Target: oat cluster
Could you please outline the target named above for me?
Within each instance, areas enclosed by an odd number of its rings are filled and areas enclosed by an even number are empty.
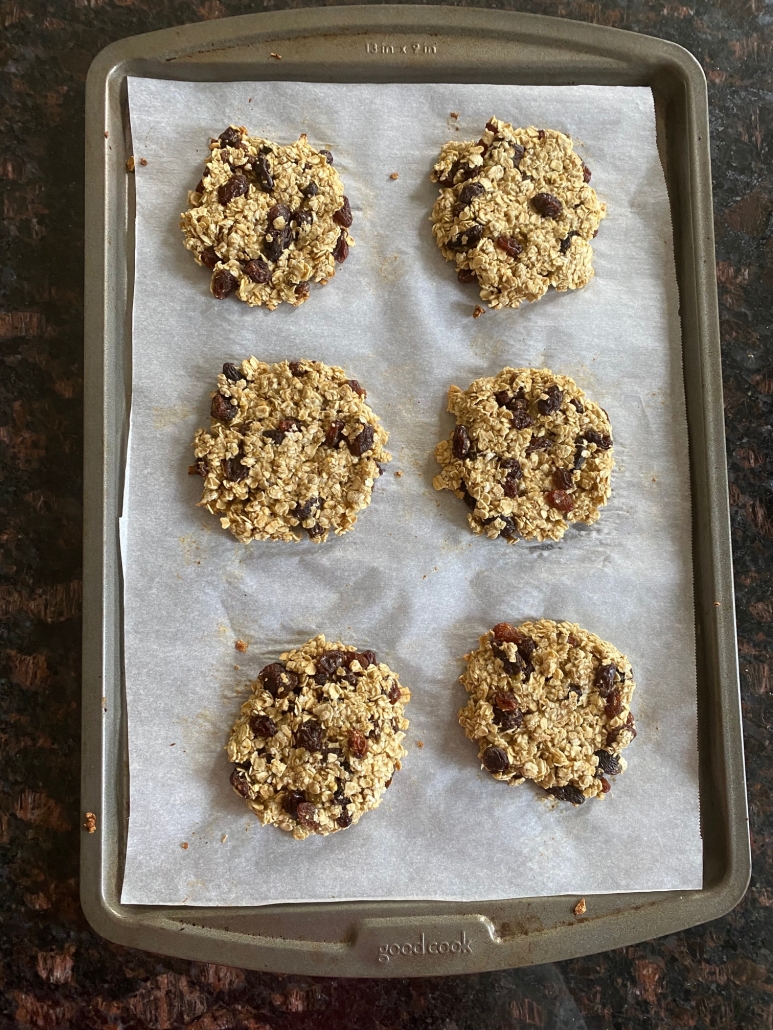
[[[210,290],[219,300],[233,293],[250,305],[274,309],[283,301],[297,307],[308,299],[312,282],[325,284],[334,276],[336,263],[343,263],[354,241],[347,231],[352,223],[351,209],[329,151],[312,149],[303,133],[297,142],[286,146],[248,135],[244,127],[231,126],[209,145],[211,152],[201,181],[188,195],[188,210],[180,216],[186,245],[198,263],[212,270]]]
[[[471,698],[458,717],[467,737],[476,742],[482,764],[496,779],[516,785],[529,778],[561,800],[581,805],[586,798],[601,797],[611,789],[608,778],[627,768],[620,752],[637,736],[630,707],[635,685],[629,661],[615,647],[573,623],[541,620],[516,627],[503,622],[481,637],[479,649],[465,656],[468,667],[460,679]]]
[[[611,493],[610,478],[614,462],[609,419],[603,409],[588,399],[570,377],[555,374],[548,369],[505,368],[497,376],[476,379],[465,392],[451,385],[448,396],[448,409],[456,418],[457,425],[451,436],[437,445],[436,458],[443,471],[432,481],[436,490],[451,489],[469,508],[468,522],[473,532],[494,538],[500,536],[512,544],[520,537],[532,540],[560,540],[571,522],[594,523]]]
[[[392,459],[385,449],[388,435],[366,402],[366,390],[340,368],[313,361],[267,364],[252,357],[237,365],[227,362],[218,378],[218,389],[211,399],[211,430],[198,429],[194,441],[195,461],[189,471],[203,476],[204,484],[201,505],[220,517],[221,525],[245,543],[254,539],[296,541],[305,533],[315,542],[325,542],[331,531],[339,536],[354,527],[358,513],[370,503],[374,481],[382,473],[378,463]]]
[[[481,298],[493,308],[518,307],[525,301],[533,301],[543,296],[551,285],[560,291],[581,288],[593,278],[591,239],[595,236],[607,209],[588,184],[592,173],[574,151],[571,138],[557,131],[532,127],[515,129],[509,124],[492,117],[480,141],[450,141],[444,147],[430,177],[442,188],[431,215],[436,242],[447,261],[454,261],[460,282],[478,282]]]
[[[321,634],[300,647],[282,654],[279,661],[264,668],[252,685],[253,696],[244,703],[227,745],[228,759],[235,764],[230,783],[264,824],[272,823],[300,840],[314,834],[327,835],[357,823],[366,811],[376,808],[406,753],[401,743],[409,724],[403,713],[411,695],[385,663],[379,663],[375,654],[337,642],[329,644]]]

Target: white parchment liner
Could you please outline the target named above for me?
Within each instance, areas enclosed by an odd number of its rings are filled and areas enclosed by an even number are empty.
[[[656,147],[652,94],[646,88],[274,83],[203,84],[129,79],[137,206],[130,469],[122,523],[131,810],[122,902],[215,905],[354,899],[492,899],[512,896],[699,888],[703,882],[699,827],[689,476],[678,307],[669,205]],[[208,423],[209,399],[220,365],[252,354],[265,361],[312,358],[343,366],[362,383],[388,430],[394,457],[353,533],[324,544],[239,544],[196,505],[202,481],[187,475],[194,430]],[[257,821],[230,789],[224,746],[247,682],[267,661],[318,632],[376,650],[413,690],[407,759],[380,807],[349,832],[299,842]],[[618,646],[632,661],[638,685],[634,704],[639,736],[627,752],[629,767],[605,800],[575,808],[543,801],[529,784],[514,789],[490,780],[458,725],[460,658],[494,622],[537,617],[573,620]],[[490,116],[569,132],[609,210],[594,246],[597,278],[581,292],[548,295],[536,304],[471,319],[478,291],[461,285],[434,245],[428,217],[437,190],[427,178],[440,147],[448,138],[477,139]],[[444,406],[447,389],[506,366],[546,366],[571,377],[611,415],[617,464],[611,500],[595,527],[570,530],[560,545],[512,545],[471,536],[460,501],[432,489],[435,443],[453,428]],[[185,250],[177,224],[189,188],[199,179],[209,143],[230,121],[282,143],[305,131],[313,145],[330,147],[352,205],[356,246],[338,276],[297,311],[284,306],[273,313],[210,297],[207,274]],[[236,637],[251,643],[246,656],[233,649]]]

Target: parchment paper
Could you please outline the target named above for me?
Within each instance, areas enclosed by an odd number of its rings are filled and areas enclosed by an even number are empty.
[[[701,888],[689,477],[678,308],[669,207],[656,145],[652,95],[644,88],[274,83],[195,84],[131,79],[130,100],[137,196],[130,470],[124,505],[125,657],[129,737],[131,812],[122,901],[131,903],[249,905],[285,901],[359,899],[486,899],[530,895]],[[238,543],[197,503],[202,482],[187,475],[194,430],[208,423],[210,396],[220,364],[253,354],[264,360],[315,358],[344,367],[362,383],[388,430],[394,459],[353,532],[325,544]],[[380,807],[349,832],[299,842],[257,821],[230,788],[224,746],[248,682],[268,660],[319,632],[376,650],[413,690],[406,760]],[[455,720],[466,695],[458,682],[462,656],[492,624],[540,617],[575,620],[630,656],[638,685],[634,706],[639,736],[627,752],[629,768],[606,799],[577,808],[547,802],[528,784],[513,789],[490,780]],[[529,307],[471,318],[478,291],[461,285],[434,245],[428,216],[437,191],[427,178],[440,147],[448,138],[477,139],[492,113],[519,125],[551,126],[572,135],[610,212],[594,244],[597,278],[581,292],[549,295]],[[559,545],[514,545],[471,536],[459,500],[433,491],[434,446],[454,425],[445,410],[447,389],[506,366],[545,366],[572,376],[611,415],[617,460],[612,499],[594,528],[571,529]],[[199,179],[209,140],[233,121],[282,143],[305,131],[313,144],[331,148],[351,202],[357,246],[334,280],[300,309],[269,312],[211,298],[207,275],[185,251],[177,224],[189,188]],[[233,649],[237,637],[251,643],[246,656]]]

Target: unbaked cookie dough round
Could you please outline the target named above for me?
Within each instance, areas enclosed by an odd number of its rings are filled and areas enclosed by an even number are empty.
[[[388,435],[366,402],[366,391],[357,380],[349,379],[343,369],[312,361],[264,363],[251,356],[239,365],[227,362],[218,378],[218,390],[212,397],[210,431],[198,430],[194,440],[195,463],[188,470],[205,478],[201,505],[220,517],[221,525],[245,543],[255,539],[297,541],[304,532],[315,542],[325,542],[331,532],[339,536],[354,527],[358,513],[370,503],[374,482],[381,473],[380,463],[392,460],[385,448]]]
[[[198,263],[211,270],[210,292],[219,300],[233,293],[250,305],[274,309],[283,301],[297,307],[308,299],[312,282],[325,284],[334,276],[336,264],[344,262],[354,242],[348,230],[354,220],[330,151],[311,148],[304,133],[296,143],[284,146],[259,137],[249,136],[245,127],[231,126],[209,145],[211,152],[201,181],[188,195],[188,210],[180,216],[186,245]]]
[[[611,493],[610,478],[614,462],[610,422],[604,410],[589,399],[570,377],[556,374],[547,369],[505,368],[497,376],[476,379],[465,392],[451,385],[448,396],[448,410],[456,416],[457,425],[450,438],[437,444],[436,458],[443,471],[432,481],[436,490],[451,489],[471,509],[467,519],[473,532],[494,538],[501,535],[509,544],[521,537],[532,540],[560,540],[571,522],[594,523]]]
[[[273,824],[300,840],[313,834],[326,835],[356,824],[364,813],[378,806],[406,752],[401,743],[409,724],[403,713],[411,692],[400,684],[398,676],[370,650],[361,651],[340,642],[330,643],[321,634],[300,647],[282,654],[279,661],[266,666],[252,685],[253,696],[244,703],[227,745],[228,759],[236,765],[229,779],[234,790],[245,799],[262,824]]]
[[[603,797],[610,789],[609,779],[627,768],[621,752],[637,735],[630,707],[635,685],[629,661],[615,647],[573,623],[541,620],[514,626],[502,622],[480,638],[480,648],[465,656],[468,667],[460,679],[471,699],[459,713],[459,721],[468,738],[476,742],[481,763],[494,778],[515,785],[531,779],[555,797],[577,805],[592,797]]]
[[[544,295],[552,284],[560,292],[585,286],[593,276],[591,241],[607,209],[588,184],[592,173],[574,151],[571,138],[558,131],[531,127],[514,129],[511,125],[492,117],[478,142],[449,141],[444,147],[430,177],[442,188],[431,215],[436,242],[446,259],[455,262],[460,282],[478,282],[481,298],[493,308],[518,307],[525,301],[534,301]]]

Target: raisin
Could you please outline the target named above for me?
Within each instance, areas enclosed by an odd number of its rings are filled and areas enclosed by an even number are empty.
[[[266,193],[272,193],[274,186],[274,181],[266,155],[260,154],[254,161],[253,169],[258,183],[262,191]]]
[[[319,192],[319,188],[317,184],[313,181],[312,181],[300,190],[301,193],[304,197],[309,198],[316,196]]]
[[[312,514],[321,504],[321,499],[318,497],[311,497],[301,505],[300,503],[297,504],[293,514],[302,522],[310,518]]]
[[[462,268],[457,271],[457,278],[460,283],[466,284],[474,282],[477,282],[477,275],[472,269]]]
[[[523,247],[515,237],[500,235],[495,239],[495,245],[506,253],[510,258],[516,258],[523,252]]]
[[[230,776],[230,782],[233,788],[238,794],[244,798],[249,798],[250,794],[250,785],[246,778],[242,769],[238,768],[234,768]]]
[[[509,766],[507,755],[504,750],[496,746],[490,745],[484,751],[481,757],[482,764],[487,770],[493,774],[500,774],[506,772]]]
[[[495,708],[493,714],[493,721],[504,733],[520,727],[523,720],[523,714],[519,710],[513,711],[506,711]]]
[[[570,402],[579,414],[584,413],[584,408],[581,402],[576,398],[571,398]]]
[[[611,789],[611,785],[607,779],[603,775],[599,777],[602,789],[602,794],[607,794]]]
[[[609,731],[607,735],[607,746],[616,743],[621,733],[628,732],[632,734],[632,739],[637,736],[633,714],[629,712],[625,725]]]
[[[205,458],[197,458],[193,465],[189,466],[189,474],[193,475],[197,474],[205,479],[208,474],[208,465]]]
[[[275,699],[284,697],[291,693],[298,687],[299,679],[297,674],[287,669],[279,661],[270,664],[262,669],[258,677],[263,686]]]
[[[600,665],[596,671],[594,679],[594,685],[601,697],[606,698],[610,696],[615,685],[615,679],[617,671],[616,667],[612,664],[608,665]]]
[[[523,474],[521,465],[517,458],[511,458],[501,460],[500,465],[503,469],[507,469],[507,479],[520,480]]]
[[[285,250],[290,246],[293,237],[292,230],[289,224],[285,224],[282,228],[278,229],[271,227],[267,232],[264,238],[263,249],[265,255],[271,262],[277,262]]]
[[[492,632],[494,640],[500,641],[520,643],[524,639],[523,635],[517,628],[506,622],[502,622],[493,627]]]
[[[289,362],[289,368],[292,375],[299,378],[309,374],[310,369],[305,368],[298,362]]]
[[[461,189],[458,196],[459,201],[463,206],[467,206],[476,198],[484,193],[485,189],[480,183],[474,182],[467,182]]]
[[[522,145],[515,143],[517,144],[513,144],[513,150],[512,159],[514,167],[518,168],[525,153],[525,149]]]
[[[567,513],[573,510],[574,506],[574,501],[571,495],[564,490],[556,489],[545,494],[545,499],[549,506],[563,513]]]
[[[264,284],[268,282],[271,277],[271,271],[265,262],[260,258],[248,260],[243,266],[243,269],[248,278],[253,282],[257,284]]]
[[[348,663],[347,658],[347,654],[338,650],[331,650],[323,653],[316,661],[317,671],[330,678],[334,676],[338,668],[345,667]]]
[[[368,424],[363,424],[360,433],[354,438],[348,438],[347,445],[350,452],[353,456],[361,457],[373,448],[374,436],[374,429],[372,425]]]
[[[551,437],[545,436],[540,437],[533,435],[525,451],[526,455],[539,451],[548,450],[553,442]]]
[[[519,709],[518,700],[514,694],[507,692],[497,692],[493,695],[492,702],[493,707],[505,711],[515,711]]]
[[[336,262],[341,263],[345,262],[349,254],[349,245],[346,238],[345,230],[342,230],[332,252],[332,256]]]
[[[568,688],[567,699],[573,693],[580,697],[581,697],[583,692],[581,687],[577,684],[571,683]]]
[[[364,758],[369,749],[369,743],[365,736],[360,732],[356,731],[351,731],[348,737],[348,746],[352,754],[356,757],[360,759]]]
[[[562,214],[563,206],[560,200],[552,194],[545,192],[541,192],[531,198],[531,203],[535,210],[543,217],[554,219],[558,218]]]
[[[242,464],[243,453],[239,452],[235,457],[224,459],[222,463],[223,472],[226,479],[234,482],[238,482],[248,477],[250,468]]]
[[[454,431],[452,448],[454,457],[460,460],[464,459],[469,455],[471,443],[469,435],[465,426],[461,425],[457,425]]]
[[[333,154],[327,149],[320,149],[319,154],[325,157],[328,165],[332,166],[334,163]]]
[[[276,724],[271,717],[264,715],[255,715],[250,718],[249,723],[251,732],[257,737],[270,738],[276,735],[277,729]]]
[[[215,271],[211,280],[211,290],[216,299],[224,299],[230,295],[238,286],[238,280],[226,269],[222,268]]]
[[[222,365],[222,372],[229,381],[236,383],[245,378],[239,366],[238,366],[233,363],[227,362]]]
[[[211,416],[218,421],[225,423],[231,422],[235,418],[238,413],[238,406],[234,405],[231,400],[225,397],[219,392],[214,395],[211,405]]]
[[[461,170],[461,161],[455,161],[445,175],[437,180],[439,185],[444,188],[449,188],[454,185],[457,173]],[[466,178],[470,176],[462,176],[462,182]]]
[[[309,538],[313,540],[318,538],[324,535],[327,530],[319,524],[317,524],[311,527],[304,527]]]
[[[547,789],[547,793],[550,794],[560,800],[569,802],[575,805],[582,805],[585,801],[585,797],[582,791],[577,787],[571,784],[563,786],[557,786]]]
[[[347,383],[350,388],[361,397],[366,397],[367,393],[366,391],[357,380],[352,379],[347,381]]]
[[[476,223],[471,226],[470,229],[464,231],[446,244],[449,249],[454,250],[464,251],[472,249],[478,245],[483,235],[484,230],[484,226]]]
[[[563,469],[558,469],[553,472],[552,480],[554,485],[557,490],[564,491],[570,490],[573,486],[573,476],[572,471]]]
[[[547,388],[546,392],[548,396],[545,398],[540,398],[537,402],[537,407],[541,414],[546,415],[552,414],[559,410],[563,399],[563,393],[556,385],[552,385]]]
[[[583,162],[582,166],[583,174],[583,179],[585,183],[589,183],[592,177],[592,173],[588,166]]]
[[[327,446],[334,447],[338,446],[342,438],[344,426],[344,422],[339,420],[335,420],[326,428],[324,442]]]
[[[543,129],[539,129],[538,132],[538,139],[543,141],[546,135],[545,131]]]
[[[207,247],[200,255],[202,262],[208,269],[212,270],[220,259],[213,247]]]
[[[532,654],[536,651],[537,647],[536,641],[532,638],[528,636],[523,636],[520,641],[517,642],[517,649],[524,659],[528,661]]]
[[[322,749],[324,738],[324,731],[322,726],[317,720],[308,720],[301,725],[296,734],[296,745],[305,749],[311,752],[316,752]]]
[[[593,429],[584,431],[583,436],[585,440],[588,444],[595,444],[598,449],[605,451],[609,449],[613,446],[612,438],[607,434],[601,434]]]
[[[204,193],[205,187],[204,182],[202,177],[199,181],[194,191],[200,194]]]
[[[573,465],[573,470],[576,471],[580,470],[588,459],[584,453],[585,447],[585,443],[582,437],[578,437],[576,441],[576,447]]]
[[[285,434],[289,432],[301,431],[303,425],[296,418],[284,418],[278,420],[276,429]]]
[[[285,440],[286,433],[280,430],[267,430],[262,433],[263,437],[270,440],[277,445],[281,444]]]
[[[292,213],[291,219],[299,230],[305,226],[312,225],[314,218],[313,214],[311,211],[304,209],[300,209]]]
[[[282,802],[282,808],[293,817],[297,818],[297,811],[300,804],[305,803],[305,797],[304,793],[300,791],[290,790],[285,795]]]
[[[224,184],[218,188],[218,200],[223,207],[236,198],[247,195],[249,187],[249,183],[246,177],[241,174],[235,174]]]
[[[353,216],[350,207],[349,199],[344,195],[342,206],[339,210],[334,213],[333,220],[339,225],[345,228],[351,227],[353,220]]]
[[[502,521],[503,525],[499,532],[499,536],[500,536],[507,540],[517,538],[517,528],[515,522],[512,517],[505,515],[500,515],[499,518]]]
[[[338,827],[345,828],[351,825],[352,821],[352,816],[345,810],[343,810],[336,820]]]
[[[356,660],[360,665],[363,670],[377,663],[377,661],[375,652],[370,650],[363,652],[355,652],[351,657],[352,661]]]
[[[503,485],[504,496],[508,498],[517,498],[519,490],[517,479],[505,478]]]
[[[307,829],[317,830],[317,825],[316,817],[317,811],[316,806],[306,801],[298,803],[296,811],[296,818],[301,826]]]
[[[572,238],[580,234],[575,230],[569,232],[567,236],[560,241],[559,248],[561,253],[564,254],[567,252],[570,246]]]
[[[235,147],[241,143],[241,134],[238,129],[234,128],[233,126],[229,126],[219,137],[219,141],[222,148],[226,146]]]
[[[618,717],[621,713],[623,709],[623,703],[621,694],[619,689],[616,686],[609,694],[605,708],[605,714],[608,719],[612,719]]]
[[[463,483],[459,486],[464,490],[463,499],[465,505],[472,510],[474,510],[477,504],[477,499],[467,491],[466,487]]]
[[[396,704],[401,698],[401,688],[397,682],[393,682],[391,685],[387,694],[388,699],[392,705]]]
[[[533,420],[526,410],[517,410],[513,413],[512,424],[515,429],[519,430],[531,427],[533,424]],[[527,454],[529,452],[527,447]]]
[[[394,777],[390,777],[386,782],[384,786],[386,790],[390,787]]]
[[[618,756],[602,749],[594,753],[598,759],[598,767],[600,771],[608,775],[618,775],[621,771],[621,767]]]
[[[289,207],[285,204],[278,202],[271,207],[267,213],[267,224],[269,228],[277,228],[274,223],[281,218],[286,227],[291,219],[291,213]]]

